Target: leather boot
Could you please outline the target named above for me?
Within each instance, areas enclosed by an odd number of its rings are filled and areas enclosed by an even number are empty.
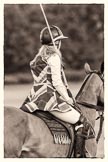
[[[83,128],[81,127],[80,129],[79,127],[75,135],[75,139],[74,150],[74,157],[77,158],[85,158],[86,157],[85,150],[85,137],[82,136],[82,134]]]
[[[86,157],[85,148],[85,140],[92,138],[96,137],[95,136],[95,133],[93,128],[92,127],[92,126],[87,120],[84,116],[85,115],[81,114],[79,121],[77,124],[77,126],[82,124],[82,127],[80,127],[76,130],[75,137],[74,152],[74,157],[78,158],[82,158]]]

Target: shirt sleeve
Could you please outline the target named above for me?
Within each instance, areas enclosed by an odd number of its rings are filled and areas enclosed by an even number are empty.
[[[56,55],[53,55],[48,59],[48,63],[51,69],[52,79],[53,86],[55,87],[59,94],[63,97],[65,101],[68,101],[70,98],[68,95],[65,85],[63,83],[61,75],[61,61],[59,55],[55,54]]]

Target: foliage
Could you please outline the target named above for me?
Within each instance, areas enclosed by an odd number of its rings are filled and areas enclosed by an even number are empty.
[[[62,43],[61,51],[62,51],[64,59],[66,65],[66,69],[82,70],[85,62],[91,63],[92,68],[99,68],[101,62],[104,56],[103,50],[104,46],[103,42],[104,38],[104,4],[47,4],[43,5],[49,22],[49,24],[54,24],[61,28],[64,34],[70,38],[65,40]],[[46,26],[39,4],[10,4],[5,4],[4,9],[4,65],[5,73],[22,72],[29,72],[29,63],[33,58],[36,54],[41,45],[39,39],[41,29]]]

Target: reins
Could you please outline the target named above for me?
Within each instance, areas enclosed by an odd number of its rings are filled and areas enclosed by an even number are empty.
[[[97,111],[104,111],[104,106],[102,106],[94,105],[89,103],[76,101],[76,103],[84,106],[88,108],[95,109]]]

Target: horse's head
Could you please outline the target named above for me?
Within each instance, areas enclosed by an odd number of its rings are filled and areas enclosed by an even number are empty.
[[[82,85],[79,92],[78,93],[76,97],[76,101],[79,102],[87,103],[93,105],[97,105],[99,103],[103,103],[103,80],[101,72],[96,70],[91,70],[90,66],[87,62],[84,66],[86,74],[86,76]]]
[[[102,62],[100,68],[100,70],[92,70],[89,64],[87,63],[85,63],[84,67],[86,74],[94,73],[98,74],[103,80],[104,70],[104,62]]]

